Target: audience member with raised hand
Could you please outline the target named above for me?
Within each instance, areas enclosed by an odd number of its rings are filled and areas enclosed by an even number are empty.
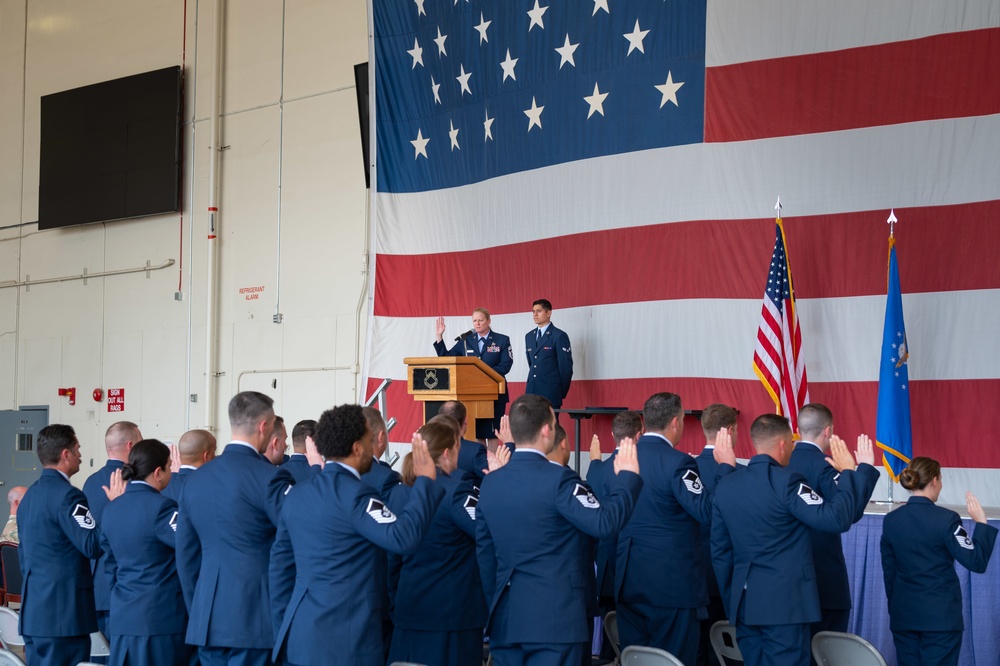
[[[372,432],[361,406],[344,404],[322,413],[314,435],[317,450],[327,461],[320,474],[287,496],[270,559],[271,607],[276,636],[272,659],[302,666],[349,663],[355,666],[381,666],[387,662],[383,641],[382,609],[386,595],[386,569],[383,551],[405,555],[416,551],[445,493],[436,482],[436,465],[419,433],[412,440],[412,461],[415,480],[402,511],[397,515],[361,477],[373,465]]]
[[[443,490],[444,498],[434,514],[433,520],[416,552],[403,556],[394,603],[394,628],[388,660],[431,664],[480,665],[482,660],[482,638],[486,617],[486,606],[475,556],[475,525],[478,493],[471,481],[464,479],[457,467],[461,439],[456,428],[431,420],[417,431],[436,467],[435,484]],[[404,483],[413,484],[416,470],[415,461],[408,453],[403,466]]]
[[[171,450],[159,440],[151,439],[135,442],[121,471],[128,487],[122,497],[106,507],[101,527],[101,543],[106,555],[106,568],[111,590],[109,625],[111,652],[109,663],[118,666],[129,664],[187,664],[195,650],[184,642],[187,614],[176,568],[175,535],[178,514],[176,501],[161,494],[171,479]]]
[[[899,481],[911,494],[906,504],[891,512],[885,518],[880,548],[891,630],[899,664],[922,664],[948,666],[958,665],[964,628],[962,591],[954,565],[956,561],[974,573],[982,573],[987,569],[997,536],[997,529],[987,523],[986,516],[976,497],[970,492],[966,493],[967,509],[976,526],[970,538],[957,512],[935,505],[943,486],[940,463],[927,457],[915,457],[900,474]]]

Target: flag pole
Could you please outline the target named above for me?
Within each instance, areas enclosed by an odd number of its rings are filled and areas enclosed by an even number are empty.
[[[895,241],[894,234],[894,225],[898,221],[894,214],[894,209],[891,209],[890,214],[886,221],[890,228],[888,246],[888,250],[890,253]],[[894,490],[895,482],[892,477],[893,476],[887,474],[887,504],[892,505],[894,501]],[[887,281],[888,279],[888,272],[887,274]]]

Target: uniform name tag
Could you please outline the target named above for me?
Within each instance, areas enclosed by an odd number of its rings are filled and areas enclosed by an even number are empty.
[[[961,524],[955,531],[954,535],[959,546],[966,549],[974,550],[974,545],[967,532]]]
[[[468,495],[463,505],[466,511],[472,520],[476,520],[476,510],[478,503],[478,498],[473,495]]]
[[[688,469],[683,476],[682,479],[688,491],[694,494],[702,495],[703,489],[703,485],[697,472]]]
[[[808,505],[820,505],[824,503],[824,499],[811,488],[807,485],[803,483],[800,483],[797,495]]]
[[[581,484],[576,484],[572,495],[586,508],[592,509],[596,509],[600,508],[600,503],[589,488]]]
[[[374,519],[377,523],[382,524],[392,523],[396,521],[396,517],[388,507],[381,501],[375,498],[371,498],[366,509],[366,513]]]
[[[96,524],[88,507],[85,505],[77,503],[71,512],[71,515],[80,527],[91,530],[95,528]]]

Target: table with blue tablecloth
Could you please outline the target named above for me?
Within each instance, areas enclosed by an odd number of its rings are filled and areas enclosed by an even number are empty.
[[[876,647],[890,666],[896,663],[891,631],[880,556],[880,541],[884,516],[889,510],[888,505],[872,503],[861,520],[842,536],[844,552],[851,584],[853,606],[848,631],[866,639]],[[956,564],[963,595],[965,630],[960,661],[960,666],[997,666],[1000,662],[1000,565],[997,561],[1000,556],[995,551],[985,574],[974,574]],[[965,507],[949,507],[963,515],[964,527],[971,535],[974,523],[966,516]],[[996,515],[996,510],[987,510],[990,524],[1000,528],[1000,515]]]

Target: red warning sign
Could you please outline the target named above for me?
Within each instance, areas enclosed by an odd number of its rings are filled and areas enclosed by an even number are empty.
[[[120,412],[124,411],[125,405],[125,392],[124,388],[115,388],[107,390],[107,406],[108,412]]]

